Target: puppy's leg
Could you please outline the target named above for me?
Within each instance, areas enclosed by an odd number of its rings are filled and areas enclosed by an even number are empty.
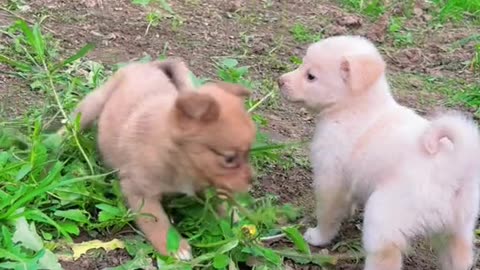
[[[316,227],[307,229],[304,235],[304,239],[310,244],[314,246],[323,246],[329,243],[337,234],[341,224],[342,220],[348,216],[351,210],[351,200],[344,186],[344,182],[337,176],[331,176],[335,174],[323,174],[318,176],[315,185],[317,226]]]
[[[142,196],[129,192],[124,192],[130,207],[133,211],[140,211],[141,216],[137,218],[136,222],[138,226],[159,253],[165,255],[169,255],[167,251],[167,234],[171,225],[169,219],[160,203],[160,199],[158,196],[150,197]],[[178,252],[174,256],[181,260],[188,260],[192,259],[191,248],[186,240],[182,238]]]
[[[392,243],[391,244],[385,245],[379,250],[372,253],[368,253],[365,264],[364,270],[400,270],[402,267],[402,259],[401,250]]]
[[[395,196],[394,190],[387,191],[381,190],[373,193],[368,200],[365,209],[363,229],[363,243],[366,254],[365,266],[364,270],[400,270],[402,267],[402,251],[406,248],[409,232],[414,230],[415,226],[415,214],[409,213],[409,210],[404,208],[403,205],[398,203],[398,196]]]
[[[447,237],[446,245],[443,245],[443,248],[439,249],[439,256],[442,270],[469,270],[473,264],[474,250],[475,229],[477,221],[479,208],[478,204],[479,196],[479,191],[476,184],[470,185],[465,185],[464,188],[457,192],[455,204],[457,217],[453,220],[457,223],[452,226],[452,232]]]
[[[448,239],[447,245],[441,250],[439,254],[441,266],[441,270],[466,270],[470,269],[473,263],[473,230],[467,234],[469,235],[464,235],[458,234],[450,236]]]

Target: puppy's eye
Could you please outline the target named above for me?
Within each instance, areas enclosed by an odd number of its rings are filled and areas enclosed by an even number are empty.
[[[238,156],[236,154],[232,154],[230,155],[225,155],[223,158],[224,167],[229,168],[233,168],[238,166]]]
[[[307,74],[307,80],[311,82],[315,80],[317,78],[309,72]]]

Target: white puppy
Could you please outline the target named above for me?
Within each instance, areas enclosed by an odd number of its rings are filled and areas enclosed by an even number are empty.
[[[357,203],[366,204],[363,229],[363,245],[367,254],[365,270],[396,270],[402,268],[402,253],[415,236],[443,235],[447,241],[439,251],[442,270],[467,270],[472,265],[474,229],[478,213],[480,172],[480,141],[478,129],[475,123],[458,113],[446,113],[429,120],[423,118],[410,109],[398,104],[391,95],[385,73],[386,64],[373,44],[366,39],[356,36],[337,36],[312,44],[308,49],[302,65],[297,69],[280,77],[279,84],[283,95],[291,101],[301,103],[318,113],[316,132],[311,148],[311,157],[314,170],[314,184],[317,202],[317,226],[307,230],[304,236],[309,243],[316,246],[324,245],[330,242],[338,232],[341,221],[348,215],[352,205]]]

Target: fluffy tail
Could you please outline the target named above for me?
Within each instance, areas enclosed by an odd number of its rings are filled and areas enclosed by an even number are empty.
[[[80,113],[80,128],[85,129],[91,126],[91,125],[100,115],[106,103],[113,92],[118,86],[121,82],[123,77],[123,69],[117,72],[110,78],[101,86],[97,89],[90,93],[79,103],[77,107],[71,115],[71,119],[74,120]]]
[[[457,112],[449,112],[434,119],[431,124],[422,137],[422,146],[427,153],[432,156],[439,156],[444,153],[446,164],[443,165],[455,168],[466,173],[469,171],[475,171],[480,172],[480,139],[479,130],[475,122],[464,115]]]
[[[169,58],[163,61],[158,61],[152,62],[156,67],[163,71],[164,74],[168,77],[171,82],[179,92],[189,91],[194,89],[194,86],[190,76],[190,71],[188,67],[181,59],[177,58]]]
[[[71,116],[71,119],[75,119],[81,113],[80,126],[81,129],[85,129],[91,126],[94,121],[99,117],[106,103],[114,91],[120,85],[130,69],[138,68],[138,65],[152,65],[162,71],[168,78],[179,92],[186,91],[193,89],[193,84],[189,76],[190,71],[184,62],[179,59],[174,58],[170,58],[164,61],[155,61],[148,64],[132,64],[116,72],[106,83],[96,90],[87,95],[79,104]]]

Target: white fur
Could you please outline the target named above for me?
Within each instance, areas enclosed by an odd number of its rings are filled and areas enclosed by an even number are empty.
[[[363,243],[367,256],[365,270],[392,270],[401,269],[401,255],[415,236],[443,235],[447,240],[447,245],[439,250],[442,270],[467,270],[472,264],[472,256],[474,229],[478,214],[480,171],[480,140],[477,124],[458,113],[446,113],[438,116],[429,121],[407,108],[398,104],[391,95],[380,54],[371,42],[359,37],[341,36],[326,39],[310,46],[301,67],[282,76],[279,80],[282,93],[291,101],[299,102],[318,112],[317,125],[311,149],[311,159],[314,169],[314,186],[317,199],[317,226],[307,230],[304,237],[311,245],[327,245],[337,234],[341,221],[348,215],[352,204],[360,203],[365,205],[363,232]],[[371,70],[375,80],[364,89],[357,90],[350,82],[357,75],[368,77]],[[355,70],[356,56],[366,57],[375,67],[371,69],[368,65],[363,65],[361,69]],[[308,81],[308,73],[316,77],[313,81]]]

